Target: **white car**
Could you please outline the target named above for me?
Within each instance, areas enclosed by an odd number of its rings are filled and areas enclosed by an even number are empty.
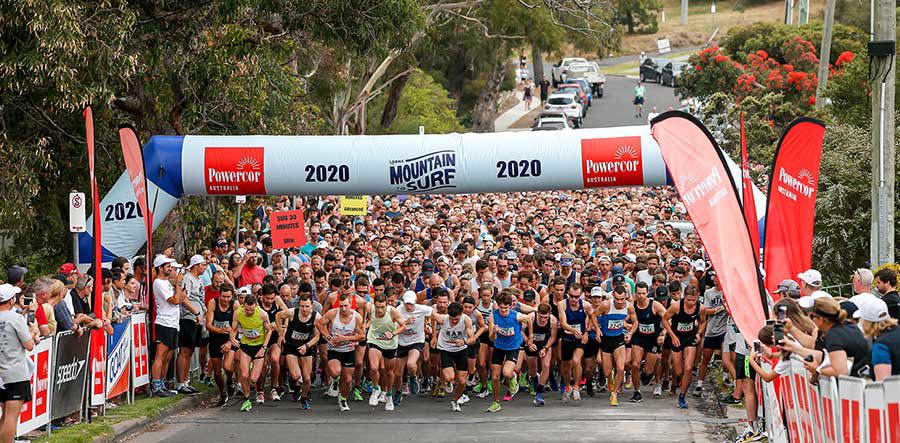
[[[533,125],[532,126],[532,131],[557,130],[570,130],[569,118],[564,113],[558,112],[542,112],[536,117]]]
[[[594,97],[603,97],[604,89],[606,79],[604,74],[601,72],[598,64],[593,62],[586,62],[588,63],[571,64],[562,74],[565,81],[575,78],[583,78],[590,84]]]
[[[555,93],[549,96],[546,104],[544,108],[544,112],[560,112],[566,115],[575,128],[581,127],[583,120],[582,106],[577,100],[574,92],[566,92],[562,93]]]
[[[588,63],[586,59],[578,57],[571,58],[564,58],[557,63],[553,65],[551,72],[551,82],[554,89],[558,84],[566,82],[565,81],[564,71],[570,66],[576,64],[583,64]]]

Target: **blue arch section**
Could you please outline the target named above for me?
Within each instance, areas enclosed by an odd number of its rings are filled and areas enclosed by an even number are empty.
[[[143,148],[144,161],[146,177],[164,191],[172,196],[179,197],[183,195],[182,167],[182,146],[185,136],[161,136],[157,135],[150,138]]]

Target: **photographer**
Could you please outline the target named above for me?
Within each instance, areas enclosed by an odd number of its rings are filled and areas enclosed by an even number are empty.
[[[24,317],[12,310],[17,296],[22,288],[8,284],[2,284],[0,288],[0,386],[0,398],[3,414],[0,418],[0,442],[12,442],[15,436],[17,424],[21,410],[25,402],[32,400],[30,379],[32,370],[28,367],[30,361],[27,355],[40,340],[36,330],[30,331]]]
[[[849,375],[855,377],[862,377],[864,368],[868,365],[869,344],[858,327],[846,321],[847,314],[840,307],[837,301],[829,297],[815,299],[810,317],[822,333],[822,340],[816,343],[816,349],[810,349],[799,345],[791,340],[782,340],[778,343],[783,349],[797,354],[802,357],[813,356],[812,361],[805,360],[804,364],[809,371],[826,376],[832,376]]]

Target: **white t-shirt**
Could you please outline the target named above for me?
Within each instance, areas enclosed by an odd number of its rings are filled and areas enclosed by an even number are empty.
[[[168,280],[160,279],[156,279],[153,283],[153,287],[156,309],[156,317],[154,323],[163,326],[173,328],[179,330],[179,325],[180,309],[179,305],[175,305],[168,302],[168,299],[175,295],[175,290],[172,284]]]
[[[403,306],[398,308],[401,318],[404,322],[409,318],[413,318],[412,324],[407,324],[406,328],[399,337],[398,343],[401,347],[419,343],[424,343],[425,339],[424,322],[425,317],[430,316],[433,311],[432,307],[424,305],[416,304],[414,309],[411,313]]]

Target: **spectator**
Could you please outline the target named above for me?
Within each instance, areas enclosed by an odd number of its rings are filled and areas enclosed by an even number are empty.
[[[153,292],[155,299],[156,316],[154,322],[156,334],[156,352],[151,369],[151,394],[162,397],[169,397],[175,395],[165,387],[163,378],[165,369],[169,367],[173,350],[178,347],[178,338],[180,310],[179,306],[184,302],[186,295],[182,285],[184,274],[179,271],[181,267],[174,259],[163,255],[158,255],[154,260],[154,269],[156,277],[153,283]]]
[[[188,271],[183,277],[183,286],[186,297],[180,307],[179,333],[178,342],[179,350],[176,363],[177,380],[176,391],[183,394],[192,395],[200,393],[188,384],[188,378],[192,356],[196,347],[200,346],[201,336],[204,322],[204,287],[200,277],[206,271],[206,259],[198,254],[191,257],[188,267]]]
[[[542,108],[545,106],[548,99],[550,83],[547,79],[545,75],[541,77],[543,78],[536,84],[539,86],[541,106]]]
[[[895,319],[900,319],[900,296],[896,290],[897,282],[897,276],[896,272],[888,268],[883,268],[876,273],[875,278],[876,287],[879,293],[887,305],[890,316]]]
[[[882,300],[871,300],[859,307],[854,316],[860,320],[860,325],[863,332],[868,339],[873,340],[871,355],[872,374],[875,381],[881,381],[890,376],[900,375],[900,328],[897,320],[889,316],[887,304]]]
[[[797,275],[800,282],[800,287],[801,297],[810,295],[820,289],[822,285],[822,280],[821,273],[814,269],[809,269]]]
[[[800,307],[798,302],[790,298],[783,298],[774,305],[774,312],[778,312],[778,309],[782,306],[786,306],[787,320],[785,326],[785,333],[789,334],[806,347],[811,348],[815,347],[816,339],[818,335],[818,329],[815,323],[806,314]]]
[[[873,278],[873,274],[871,270],[864,268],[859,268],[854,271],[852,279],[852,285],[853,293],[856,294],[868,293],[872,290]]]
[[[792,299],[798,299],[800,296],[800,287],[796,281],[788,279],[784,279],[778,286],[774,293],[779,294],[783,297],[788,297]]]
[[[803,347],[791,340],[782,340],[780,344],[785,349],[802,357],[813,356],[813,362],[805,362],[806,367],[812,372],[817,372],[824,376],[836,376],[846,375],[857,377],[863,377],[862,369],[868,366],[869,358],[869,344],[858,327],[846,321],[846,312],[840,309],[840,304],[831,297],[822,297],[815,300],[810,317],[815,323],[822,334],[822,340],[817,342],[816,349],[811,349]]]
[[[25,279],[28,269],[23,266],[13,265],[7,269],[7,284],[10,284],[24,290],[26,286]]]
[[[34,348],[40,341],[37,330],[29,330],[25,317],[13,311],[16,296],[22,291],[20,287],[8,283],[0,285],[0,381],[0,401],[3,413],[0,419],[0,442],[12,442],[16,434],[16,429],[23,404],[32,398],[30,379],[32,372],[29,367],[29,359],[26,353]]]
[[[49,332],[47,335],[55,335],[59,327],[59,323],[56,317],[56,307],[62,303],[63,297],[67,294],[67,289],[62,281],[55,279],[51,279],[51,285],[48,299],[43,305],[46,316],[47,316]],[[71,321],[68,328],[64,328],[63,330],[72,328]]]
[[[35,313],[35,319],[41,336],[44,337],[51,334],[48,317],[44,306],[51,296],[51,292],[53,281],[47,277],[40,277],[33,283],[31,288],[34,294],[34,306],[31,310]]]

